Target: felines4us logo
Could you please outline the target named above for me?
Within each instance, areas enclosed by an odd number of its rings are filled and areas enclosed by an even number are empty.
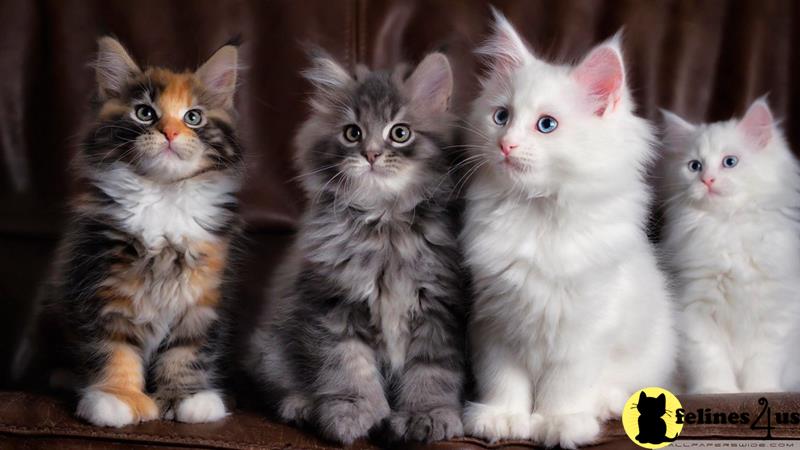
[[[758,401],[760,408],[754,416],[749,412],[728,412],[714,411],[709,408],[701,408],[694,411],[686,411],[674,394],[660,387],[648,387],[634,393],[625,404],[621,419],[626,433],[635,444],[648,449],[656,449],[668,446],[678,438],[685,425],[693,426],[714,425],[732,425],[747,426],[752,430],[764,430],[765,434],[762,439],[773,439],[772,432],[776,424],[787,425],[800,425],[800,412],[773,412],[766,397],[761,397]]]

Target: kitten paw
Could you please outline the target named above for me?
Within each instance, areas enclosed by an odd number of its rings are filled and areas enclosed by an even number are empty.
[[[287,422],[294,423],[301,423],[310,420],[311,416],[312,405],[309,399],[305,396],[301,394],[291,394],[287,396],[280,402],[278,414],[281,419]]]
[[[366,437],[370,429],[389,415],[390,411],[388,404],[384,398],[381,404],[374,405],[362,398],[354,400],[348,399],[335,398],[320,401],[315,407],[316,420],[321,432],[326,438],[349,445],[359,438]]]
[[[208,390],[196,393],[178,402],[174,409],[175,420],[187,423],[203,423],[216,421],[221,419],[227,415],[226,409],[223,400],[217,392]]]
[[[94,425],[99,426],[121,427],[127,425],[135,423],[135,417],[132,408],[126,403],[114,395],[98,390],[88,390],[82,397],[78,404],[76,414]]]
[[[424,413],[395,412],[387,419],[390,436],[393,440],[431,442],[452,438],[463,434],[463,428],[459,412],[452,408],[443,407],[433,409]]]
[[[509,412],[500,408],[474,403],[470,403],[466,408],[464,414],[464,429],[466,434],[493,442],[502,439],[528,439],[530,435],[530,415],[526,413]]]
[[[599,416],[600,420],[603,421],[616,417],[620,417],[625,404],[627,401],[629,396],[630,395],[619,389],[609,389],[602,394],[600,402],[600,410],[601,412]]]
[[[546,416],[535,413],[530,416],[531,436],[533,440],[549,448],[559,446],[565,449],[574,449],[580,446],[591,443],[596,440],[600,432],[600,422],[594,414],[582,413]]]

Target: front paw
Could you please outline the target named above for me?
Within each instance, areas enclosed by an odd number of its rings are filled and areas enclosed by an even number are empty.
[[[458,409],[442,407],[421,413],[395,412],[387,419],[390,436],[392,440],[430,442],[449,439],[455,436],[463,435],[463,428]]]
[[[157,418],[158,414],[158,406],[144,393],[132,391],[113,394],[97,389],[90,389],[84,393],[78,405],[76,414],[80,417],[97,426],[105,426],[120,427]]]
[[[278,413],[279,417],[284,421],[289,423],[300,424],[310,420],[312,405],[311,401],[305,395],[293,393],[288,395],[281,400],[279,404]]]
[[[174,416],[176,421],[187,423],[203,423],[216,421],[221,419],[228,414],[223,401],[219,394],[214,391],[209,390],[195,393],[177,402],[174,408]]]
[[[466,434],[493,442],[503,439],[528,439],[530,435],[530,414],[505,410],[501,408],[471,402],[465,409],[464,416],[464,429]]]
[[[574,449],[580,446],[594,442],[600,433],[600,422],[595,415],[588,413],[582,413],[544,416],[535,412],[531,417],[531,435],[533,440],[549,448],[559,446],[566,449]]]
[[[367,436],[370,429],[384,419],[390,412],[388,404],[384,398],[370,402],[363,398],[332,398],[319,401],[315,408],[316,421],[322,435],[329,439],[349,445],[358,439]]]

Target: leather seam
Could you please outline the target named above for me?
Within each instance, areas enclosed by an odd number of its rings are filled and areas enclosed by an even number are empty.
[[[209,445],[242,446],[257,446],[265,448],[268,444],[264,442],[222,439],[191,438],[180,435],[161,433],[94,433],[90,427],[83,428],[77,427],[32,427],[0,423],[0,433],[15,434],[14,432],[27,432],[24,434],[36,434],[61,433],[71,437],[80,437],[90,439],[109,439],[146,440],[153,442]],[[270,446],[269,449],[286,449],[286,446]],[[314,448],[322,448],[315,444],[312,444]],[[290,448],[298,448],[290,445]]]

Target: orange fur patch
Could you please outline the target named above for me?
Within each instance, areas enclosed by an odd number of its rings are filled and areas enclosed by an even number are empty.
[[[111,99],[103,104],[100,111],[98,116],[100,120],[106,120],[122,116],[129,112],[130,107],[126,105],[121,103],[118,99]]]
[[[158,105],[162,112],[162,117],[159,123],[160,130],[169,130],[176,131],[180,134],[193,132],[183,121],[183,115],[187,109],[193,106],[196,100],[194,97],[194,80],[190,73],[177,74],[163,70],[158,70],[153,72],[153,77],[159,79],[165,86],[163,90],[157,98]]]
[[[190,279],[193,285],[201,288],[202,294],[198,301],[198,306],[204,306],[213,307],[217,305],[220,299],[219,287],[222,281],[222,277],[227,258],[228,248],[228,242],[215,243],[211,242],[201,242],[192,247],[192,251],[198,260],[197,264],[190,274]]]
[[[129,406],[132,410],[136,421],[152,420],[158,417],[159,413],[158,407],[154,401],[144,393],[144,372],[141,359],[134,349],[127,345],[121,344],[113,344],[113,347],[102,373],[101,380],[92,387],[115,396]]]

